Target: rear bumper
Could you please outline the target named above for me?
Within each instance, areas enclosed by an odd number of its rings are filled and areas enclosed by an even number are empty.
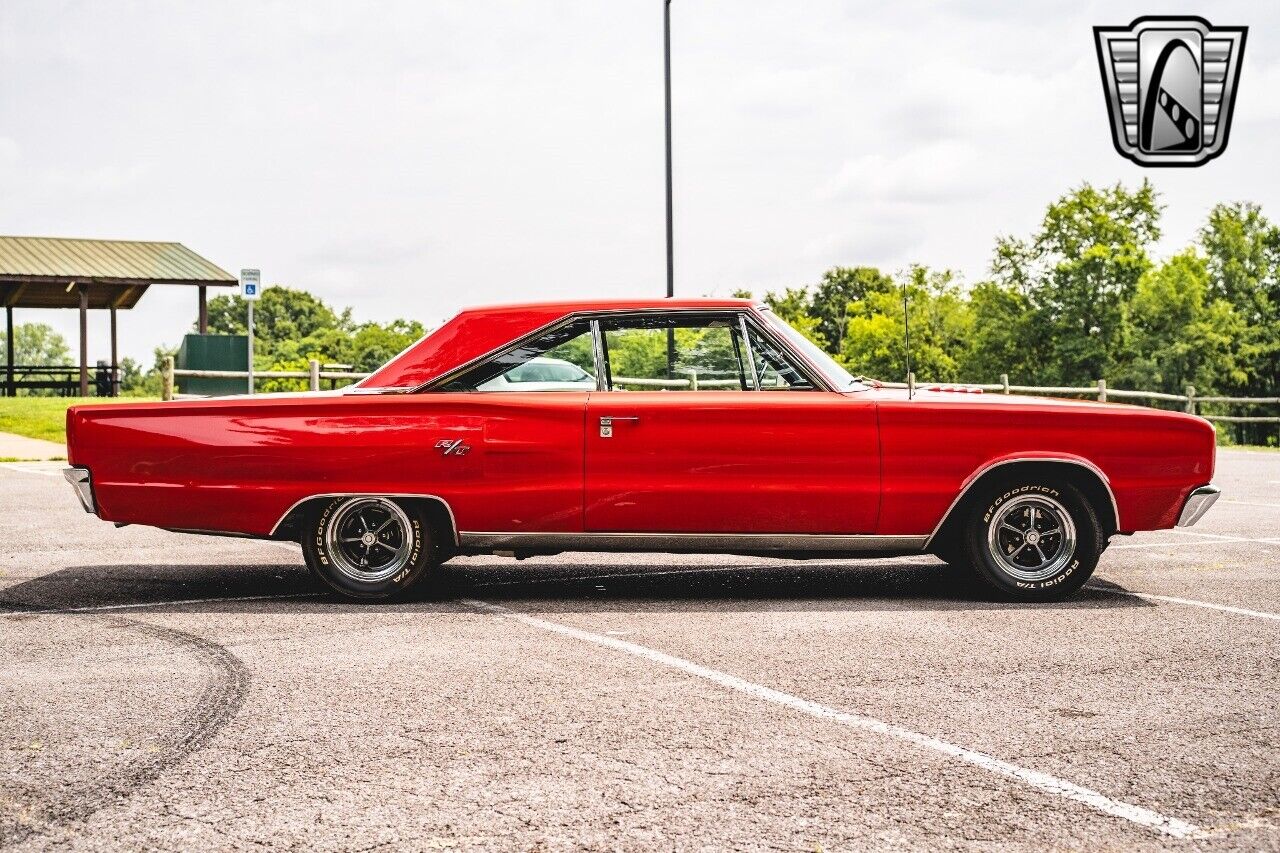
[[[71,484],[86,512],[96,514],[96,506],[94,498],[90,473],[87,468],[75,466],[63,469],[64,478]]]
[[[1218,487],[1211,485],[1204,485],[1193,490],[1186,500],[1177,522],[1177,526],[1185,527],[1194,525],[1200,518],[1204,516],[1220,496],[1221,491]]]

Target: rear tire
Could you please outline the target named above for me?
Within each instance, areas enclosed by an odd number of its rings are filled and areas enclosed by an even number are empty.
[[[307,565],[328,587],[347,598],[364,601],[390,600],[402,596],[436,566],[437,549],[434,544],[429,517],[420,505],[377,496],[339,497],[325,503],[309,515],[303,526],[301,542]]]
[[[985,590],[1004,600],[1032,602],[1059,601],[1079,590],[1092,574],[1105,547],[1105,538],[1097,513],[1080,491],[1068,484],[1038,478],[1004,480],[983,489],[970,504],[961,524],[960,543],[971,571]]]

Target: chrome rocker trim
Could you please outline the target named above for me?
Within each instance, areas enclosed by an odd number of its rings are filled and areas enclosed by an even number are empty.
[[[88,513],[96,515],[96,505],[94,499],[90,472],[87,468],[76,466],[63,468],[63,475],[67,482],[71,484],[84,509]]]
[[[1220,488],[1210,484],[1195,488],[1188,497],[1185,502],[1177,523],[1177,527],[1188,527],[1193,525],[1204,516],[1220,496],[1221,492]]]
[[[483,552],[554,551],[616,551],[668,553],[725,553],[744,552],[750,554],[822,553],[834,555],[844,553],[896,555],[920,553],[928,537],[920,536],[774,534],[667,533],[530,533],[460,532],[459,543],[463,549]]]

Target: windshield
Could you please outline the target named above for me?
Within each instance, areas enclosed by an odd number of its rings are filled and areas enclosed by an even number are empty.
[[[868,386],[864,385],[823,350],[767,308],[762,308],[761,311],[773,329],[783,335],[790,344],[805,355],[814,367],[818,368],[833,386],[838,390],[866,390]]]

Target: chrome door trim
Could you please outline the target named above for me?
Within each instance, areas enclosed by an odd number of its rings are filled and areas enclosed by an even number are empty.
[[[459,544],[456,519],[451,506],[444,498],[438,495],[429,493],[347,492],[327,492],[308,495],[296,501],[285,510],[273,526],[268,536],[274,536],[285,519],[302,504],[319,498],[360,497],[413,498],[429,499],[437,501],[443,505],[449,517],[455,545]]]
[[[958,493],[929,535],[924,547],[927,549],[949,517],[975,483],[988,472],[1005,465],[1023,463],[1058,463],[1075,465],[1089,470],[1099,478],[1109,496],[1117,529],[1120,529],[1120,516],[1114,494],[1109,479],[1101,469],[1087,460],[1043,455],[1034,455],[1007,459],[981,466],[967,477]]]
[[[593,340],[593,350],[597,385],[596,391],[608,391],[608,381],[604,351],[604,343],[598,318],[591,318],[590,327]]]
[[[479,550],[509,551],[546,549],[565,551],[619,551],[673,553],[714,553],[738,551],[763,552],[898,553],[923,552],[927,536],[913,536],[786,534],[654,533],[563,532],[559,533],[486,532],[459,532],[459,543],[462,547]]]
[[[762,317],[759,310],[743,311],[743,319],[758,334],[765,339],[773,346],[790,356],[793,362],[792,366],[810,382],[814,390],[839,391],[830,382],[826,374],[814,365],[805,354],[795,349],[790,342],[776,334]],[[746,314],[752,314],[751,318],[747,318]]]
[[[762,391],[750,338],[745,312],[738,315],[739,329],[742,341],[742,351],[749,364],[751,377],[753,385],[751,390]]]

